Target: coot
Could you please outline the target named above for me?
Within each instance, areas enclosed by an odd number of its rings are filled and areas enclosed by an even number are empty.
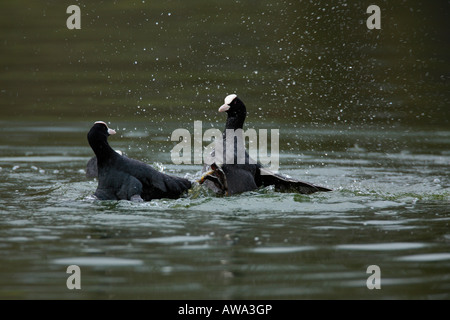
[[[123,156],[118,153],[109,146],[107,137],[116,133],[113,129],[108,128],[107,124],[102,121],[96,121],[87,136],[89,143],[95,154],[97,159],[98,175],[98,187],[94,194],[99,200],[122,200],[147,201],[164,198],[176,199],[183,195],[191,186],[191,182],[186,179],[161,173],[149,165],[140,161]]]
[[[226,97],[223,105],[219,108],[219,112],[226,112],[227,116],[226,125],[223,134],[223,154],[220,165],[214,162],[210,165],[206,165],[203,170],[205,173],[199,181],[199,183],[204,184],[217,193],[229,195],[254,190],[260,187],[274,185],[276,191],[289,192],[296,192],[304,194],[309,194],[320,191],[333,191],[330,189],[315,185],[272,172],[265,168],[258,162],[251,158],[245,150],[242,135],[236,134],[231,143],[226,141],[227,132],[242,132],[243,127],[247,113],[244,103],[234,93]],[[211,155],[215,157],[215,150]],[[234,148],[230,153],[230,148]]]

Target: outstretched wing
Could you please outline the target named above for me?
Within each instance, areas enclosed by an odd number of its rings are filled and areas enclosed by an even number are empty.
[[[274,185],[277,191],[288,192],[296,192],[304,194],[309,194],[321,191],[325,192],[333,190],[323,187],[314,185],[309,183],[294,179],[286,177],[282,175],[274,173],[262,167],[259,168],[259,173],[256,178],[257,186],[267,186]]]

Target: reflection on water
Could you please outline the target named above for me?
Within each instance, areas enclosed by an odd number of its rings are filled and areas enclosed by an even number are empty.
[[[449,179],[450,147],[449,116],[449,6],[447,1],[377,1],[382,17],[382,30],[369,30],[365,26],[367,4],[345,1],[255,1],[166,1],[88,2],[81,4],[82,30],[68,30],[65,25],[67,4],[57,1],[36,2],[20,0],[0,2],[0,200],[0,297],[5,299],[72,298],[221,299],[376,298],[449,299],[450,286]],[[185,198],[138,203],[88,200],[97,184],[85,178],[85,164],[92,155],[85,136],[94,121],[105,120],[119,133],[110,140],[112,147],[169,173],[195,180],[202,169],[195,165],[172,165],[170,134],[179,127],[193,132],[194,121],[202,121],[204,129],[224,127],[225,116],[216,112],[225,95],[236,92],[248,106],[247,128],[280,130],[280,172],[334,189],[331,193],[306,195],[277,193],[270,187],[232,197],[217,197],[196,185]],[[78,264],[82,271],[82,290],[75,292],[66,289],[67,265]],[[366,285],[368,265],[378,265],[381,270],[381,290],[369,290]]]

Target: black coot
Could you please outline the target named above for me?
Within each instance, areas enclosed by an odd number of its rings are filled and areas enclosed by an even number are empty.
[[[149,201],[153,199],[168,198],[174,199],[179,197],[191,187],[191,182],[186,179],[174,176],[167,175],[156,170],[149,165],[137,160],[132,159],[121,155],[112,149],[109,145],[107,139],[109,135],[115,134],[115,131],[109,128],[105,122],[101,121],[97,121],[87,135],[88,141],[95,154],[97,159],[98,175],[98,186],[94,195],[101,200],[120,200]]]
[[[232,129],[231,133],[240,131],[243,127],[247,112],[244,103],[234,94],[225,97],[225,104],[219,108],[219,112],[227,112],[227,118],[226,125],[223,135],[223,158],[221,158],[221,165],[213,163],[209,166],[205,166],[203,170],[206,172],[198,182],[206,184],[211,189],[217,193],[229,195],[254,190],[260,187],[274,185],[276,191],[292,192],[296,192],[304,194],[309,194],[320,191],[333,191],[330,189],[283,176],[272,172],[263,167],[260,163],[250,158],[243,143],[243,138],[236,134],[233,143],[233,152],[227,152],[227,142],[226,144],[227,129]],[[228,149],[232,146],[230,143]],[[212,155],[215,156],[215,150]]]

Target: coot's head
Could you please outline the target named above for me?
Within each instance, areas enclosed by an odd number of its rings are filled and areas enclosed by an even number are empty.
[[[226,112],[230,115],[235,114],[244,114],[246,113],[246,109],[244,103],[238,98],[236,94],[231,94],[224,98],[224,104],[219,108],[219,112]]]
[[[104,153],[105,151],[111,149],[108,144],[107,141],[108,136],[116,134],[115,130],[109,128],[105,122],[101,121],[96,121],[93,126],[90,130],[87,136],[88,137],[88,141],[90,145],[98,157],[100,152]]]
[[[246,108],[243,102],[238,98],[236,94],[231,94],[226,96],[224,100],[224,104],[219,108],[218,112],[226,112],[228,116],[227,123],[227,128],[234,128],[232,129],[242,128],[244,122],[246,117]]]
[[[108,137],[108,136],[116,134],[116,131],[112,129],[109,128],[107,124],[103,121],[96,121],[91,129],[88,134],[88,138],[90,136]]]

